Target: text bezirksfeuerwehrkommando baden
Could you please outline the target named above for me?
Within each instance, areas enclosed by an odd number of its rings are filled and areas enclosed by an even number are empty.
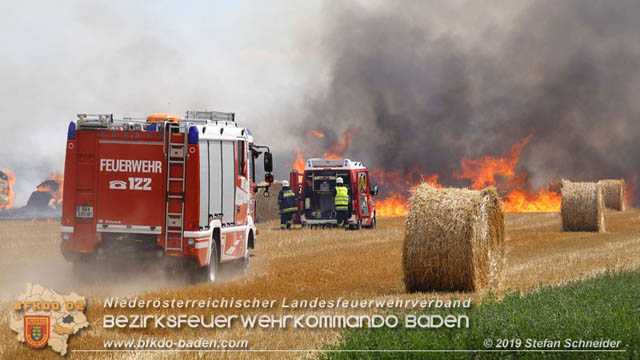
[[[206,328],[210,329],[221,328],[230,328],[237,325],[247,328],[363,328],[396,327],[401,326],[409,328],[469,328],[469,318],[463,314],[407,314],[400,316],[393,314],[380,315],[344,314],[226,314],[222,313],[200,314],[104,314],[102,328]],[[288,310],[305,309],[348,310],[404,308],[409,309],[468,308],[471,304],[471,299],[461,300],[456,299],[444,300],[439,298],[425,299],[345,299],[341,297],[330,299],[313,298],[309,299],[240,299],[232,298],[182,299],[150,299],[109,297],[105,299],[103,305],[105,309],[123,310],[128,309],[213,309],[217,310],[238,309],[267,310],[277,308]]]
[[[407,314],[403,316],[399,316],[392,314],[384,315],[308,314],[281,314],[277,315],[259,314],[236,315],[232,314],[141,314],[119,315],[104,314],[102,324],[104,329],[119,328],[142,329],[148,328],[165,329],[196,328],[213,329],[227,329],[239,325],[245,328],[273,329],[278,328],[301,328],[306,329],[329,328],[395,328],[401,326],[408,328],[469,328],[469,317],[462,314],[453,315],[425,314]]]
[[[157,298],[151,299],[106,297],[103,304],[104,308],[123,309],[129,308],[134,309],[150,308],[169,309],[211,308],[216,309],[270,309],[274,308],[291,309],[365,309],[369,308],[390,309],[395,308],[410,309],[469,308],[471,304],[471,297],[464,300],[454,299],[443,300],[436,297],[429,299],[404,299],[397,297],[393,299],[347,299],[340,297],[329,299],[316,298],[308,299],[289,299],[285,297],[278,299],[262,299],[254,298],[250,299],[222,298],[192,299],[163,299]]]

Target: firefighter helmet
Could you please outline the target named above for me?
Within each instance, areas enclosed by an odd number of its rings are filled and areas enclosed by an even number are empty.
[[[282,186],[285,187],[289,187],[289,182],[287,180],[283,180],[282,182]]]
[[[341,177],[337,177],[336,182],[338,184],[343,184],[344,182],[342,178]]]

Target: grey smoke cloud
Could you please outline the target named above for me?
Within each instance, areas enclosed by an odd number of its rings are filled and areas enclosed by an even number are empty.
[[[415,167],[427,173],[439,173],[444,184],[466,185],[450,175],[459,167],[461,157],[502,156],[514,144],[534,132],[532,139],[522,152],[519,166],[530,173],[532,187],[544,186],[550,179],[565,178],[592,180],[605,177],[616,178],[637,174],[640,167],[639,121],[640,59],[640,3],[633,1],[568,0],[502,3],[461,2],[450,7],[436,2],[413,1],[387,2],[376,8],[369,9],[346,3],[333,3],[324,14],[328,25],[322,54],[329,65],[328,89],[308,96],[307,116],[299,128],[301,135],[314,128],[328,131],[329,135],[311,146],[327,146],[349,127],[357,127],[359,131],[346,155],[364,161],[370,166],[407,173]]]

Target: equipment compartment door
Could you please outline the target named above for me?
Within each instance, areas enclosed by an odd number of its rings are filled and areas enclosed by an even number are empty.
[[[199,226],[203,228],[209,226],[208,218],[209,212],[209,154],[208,143],[204,141],[199,142],[200,176],[200,203],[199,222]]]
[[[222,203],[223,223],[233,223],[235,220],[235,193],[236,187],[235,150],[234,142],[230,141],[222,141]]]
[[[160,227],[164,223],[165,179],[164,175],[165,169],[162,142],[154,141],[106,140],[99,140],[98,179],[98,202],[99,206],[96,210],[96,218],[99,225],[109,225],[153,226]]]
[[[369,217],[369,210],[367,198],[367,194],[369,186],[368,185],[368,177],[366,172],[363,171],[358,174],[358,196],[359,202],[360,216],[365,217]]]
[[[222,200],[222,195],[223,191],[222,186],[222,149],[221,141],[209,141],[210,174],[210,189],[209,214],[215,215],[218,214],[223,213]]]

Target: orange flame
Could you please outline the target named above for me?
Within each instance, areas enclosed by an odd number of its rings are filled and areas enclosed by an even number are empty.
[[[322,157],[331,160],[340,160],[344,159],[344,154],[349,147],[351,142],[351,134],[357,130],[354,128],[350,128],[344,132],[342,138],[336,141],[330,146],[328,150],[323,153]],[[287,162],[286,166],[291,168],[301,173],[304,171],[306,161],[301,147],[298,147],[294,150],[296,157],[293,163]],[[325,134],[316,130],[314,130],[308,133],[308,136],[314,136],[320,138],[324,138]]]
[[[500,193],[505,195],[502,203],[504,211],[511,212],[559,212],[561,205],[561,196],[558,189],[548,189],[542,188],[536,191],[530,191],[527,182],[530,174],[525,170],[516,170],[521,151],[534,135],[531,133],[519,142],[515,143],[503,157],[483,156],[477,159],[471,159],[464,156],[460,162],[460,170],[453,173],[454,177],[460,180],[470,180],[470,188],[475,189],[481,189],[487,186],[493,185],[497,186]],[[382,189],[381,199],[376,199],[376,212],[378,216],[405,216],[408,212],[408,190],[425,181],[435,187],[443,187],[439,182],[439,174],[426,175],[417,167],[406,173],[380,169],[372,169],[371,174],[373,181],[379,184]],[[342,159],[351,142],[351,136],[354,129],[349,129],[343,135],[341,139],[333,143],[322,155],[328,159]],[[302,172],[305,164],[301,149],[297,147],[294,169]],[[627,196],[633,197],[635,193],[637,178],[628,181]],[[321,137],[325,135],[313,130],[310,135]],[[629,201],[636,201],[631,197]]]
[[[5,184],[0,184],[0,195],[3,195],[0,199],[0,209],[9,209],[13,207],[15,200],[15,194],[13,191],[13,185],[16,179],[16,175],[8,170],[0,170],[7,175],[7,179]]]
[[[382,170],[377,168],[372,170],[371,175],[374,180],[387,191],[392,191],[391,195],[384,197],[379,200],[375,200],[376,215],[384,217],[387,216],[405,216],[408,212],[408,206],[407,189],[411,189],[421,183],[425,182],[435,187],[443,187],[438,182],[439,174],[425,175],[420,173],[417,168],[413,169],[404,177],[398,172]],[[383,196],[386,194],[380,194]]]
[[[344,132],[342,138],[336,141],[331,145],[327,151],[323,153],[322,157],[331,160],[340,160],[344,159],[344,154],[349,147],[351,142],[351,133],[355,131],[355,129],[351,128]]]
[[[291,168],[295,170],[299,173],[301,174],[304,172],[305,164],[305,159],[303,155],[302,150],[299,146],[295,150],[296,154],[296,158],[293,164],[289,163],[286,164],[286,166]]]
[[[498,175],[508,178],[515,176],[514,168],[518,162],[520,153],[522,149],[529,141],[533,135],[532,133],[518,143],[514,144],[504,157],[499,158],[488,156],[484,156],[479,159],[468,159],[465,155],[461,161],[461,171],[453,174],[457,179],[468,179],[472,181],[471,186],[472,189],[481,189],[489,185],[494,185],[496,182],[495,176]]]
[[[38,186],[36,190],[39,191],[47,192],[51,194],[54,201],[56,208],[62,204],[63,188],[63,183],[64,179],[62,175],[54,172],[50,177],[45,180]],[[57,188],[51,184],[46,183],[52,181],[58,184]]]
[[[383,199],[375,201],[376,216],[386,217],[399,216],[405,216],[408,212],[407,203],[407,198],[399,193],[396,193]]]
[[[519,160],[520,154],[523,148],[529,141],[533,135],[532,133],[519,142],[513,145],[503,157],[484,156],[478,159],[462,158],[460,164],[461,170],[453,173],[455,178],[471,180],[470,188],[475,189],[481,189],[490,185],[496,185],[503,192],[508,192],[502,203],[504,211],[509,212],[559,212],[561,205],[561,196],[557,190],[547,189],[542,188],[535,192],[528,190],[526,184],[528,176],[527,171],[516,172],[515,168]],[[376,209],[381,216],[401,216],[407,214],[407,198],[401,195],[394,195],[376,202]],[[372,174],[375,179],[382,179],[381,183],[385,188],[389,186],[404,188],[415,186],[418,182],[411,180],[416,178],[415,171],[410,172],[408,178],[403,178],[394,173],[376,169]],[[421,182],[428,182],[433,186],[442,187],[438,182],[438,173],[425,178],[423,175],[418,176]],[[497,184],[497,176],[503,177],[506,181]],[[399,200],[402,206],[398,205]]]
[[[508,194],[506,199],[503,202],[503,209],[507,212],[560,212],[561,204],[562,199],[560,194],[545,189],[541,189],[536,193],[532,193],[522,190],[517,189]]]

